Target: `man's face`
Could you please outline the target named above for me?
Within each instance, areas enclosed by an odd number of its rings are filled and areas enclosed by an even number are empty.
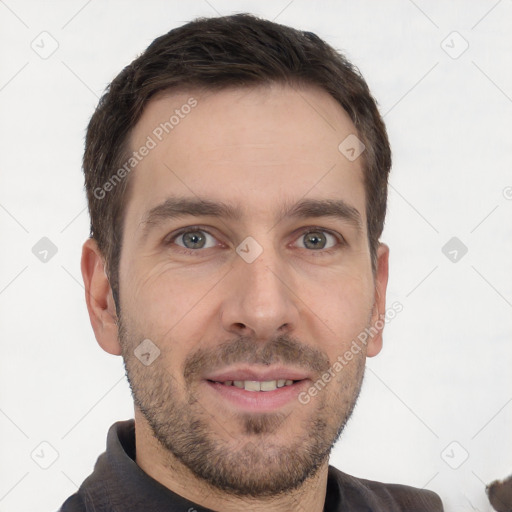
[[[324,464],[357,399],[364,371],[365,356],[379,352],[381,342],[373,340],[338,371],[332,369],[362,331],[376,321],[383,308],[383,297],[375,306],[375,286],[385,293],[385,271],[373,278],[367,236],[362,158],[350,161],[337,149],[341,141],[357,131],[347,115],[330,95],[318,89],[266,88],[228,90],[212,93],[176,93],[151,100],[131,136],[131,149],[154,145],[129,177],[132,181],[126,212],[119,274],[121,314],[120,337],[128,377],[140,416],[171,460],[182,462],[193,474],[226,491],[240,495],[268,496],[296,487]],[[331,379],[306,401],[305,392],[331,368]],[[160,353],[150,364],[144,364],[133,352],[144,339],[146,363]],[[177,111],[176,116],[168,135],[160,126]],[[169,200],[166,208],[155,209]]]

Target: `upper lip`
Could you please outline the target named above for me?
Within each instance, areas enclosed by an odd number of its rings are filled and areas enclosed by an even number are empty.
[[[204,379],[218,382],[233,381],[257,381],[288,380],[301,380],[310,378],[310,375],[303,370],[290,368],[282,366],[273,367],[259,370],[253,367],[243,367],[228,369],[206,375]]]

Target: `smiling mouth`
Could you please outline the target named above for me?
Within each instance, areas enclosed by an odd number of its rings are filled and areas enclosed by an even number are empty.
[[[207,380],[210,382],[224,385],[230,387],[234,387],[248,391],[257,392],[262,392],[273,391],[280,388],[291,386],[296,382],[300,382],[303,380],[279,379],[277,380],[260,381],[250,380],[233,380],[221,381]]]
[[[227,403],[238,412],[243,411],[251,413],[269,413],[277,411],[284,407],[290,407],[297,402],[298,394],[303,391],[310,381],[302,372],[282,371],[282,375],[267,375],[251,375],[251,371],[230,371],[231,375],[211,375],[203,381],[214,394],[216,400],[211,403],[216,412],[222,411],[217,408],[217,400],[221,399],[222,407]]]

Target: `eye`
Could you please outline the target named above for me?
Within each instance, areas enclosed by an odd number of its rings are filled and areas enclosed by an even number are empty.
[[[299,239],[303,244],[303,248],[315,250],[322,250],[334,248],[339,242],[336,236],[324,230],[318,229],[314,229],[316,230],[311,230],[301,235]]]
[[[210,234],[203,230],[197,229],[192,229],[194,230],[183,231],[169,240],[169,243],[173,242],[180,246],[190,250],[199,249],[205,249],[213,247],[216,245],[216,239]]]

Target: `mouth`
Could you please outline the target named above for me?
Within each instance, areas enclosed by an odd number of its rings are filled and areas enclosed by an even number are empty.
[[[259,371],[252,368],[244,368],[240,369],[228,370],[215,375],[208,375],[202,382],[206,384],[208,391],[214,395],[214,400],[219,401],[224,405],[238,412],[272,412],[294,404],[299,406],[298,394],[307,387],[311,380],[311,376],[302,371],[284,368],[276,368]]]
[[[294,383],[301,382],[301,380],[282,379],[261,381],[253,380],[238,380],[216,381],[208,379],[208,382],[220,384],[227,386],[233,386],[237,388],[252,392],[269,392],[287,386],[292,386]]]

